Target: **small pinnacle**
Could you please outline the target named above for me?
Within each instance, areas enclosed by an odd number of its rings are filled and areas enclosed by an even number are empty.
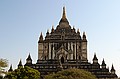
[[[49,34],[49,29],[47,31]]]
[[[80,32],[79,29],[79,27],[77,31],[79,33]]]
[[[52,25],[52,29],[54,29],[54,25]]]
[[[85,35],[85,32],[83,32],[83,35]]]

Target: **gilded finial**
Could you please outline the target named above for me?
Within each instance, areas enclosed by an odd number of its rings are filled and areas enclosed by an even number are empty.
[[[69,23],[66,17],[65,5],[63,8],[63,12],[62,17],[59,23],[59,24],[63,23],[63,22],[68,24],[69,27]]]
[[[66,17],[65,6],[63,8],[63,13],[62,18],[65,19]]]

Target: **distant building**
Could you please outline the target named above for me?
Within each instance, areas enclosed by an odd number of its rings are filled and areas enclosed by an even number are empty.
[[[38,43],[38,59],[36,64],[33,64],[32,61],[30,54],[26,60],[26,62],[25,66],[27,66],[31,67],[40,71],[42,77],[50,73],[57,72],[63,69],[74,68],[83,69],[91,72],[99,79],[116,79],[117,77],[116,72],[115,74],[115,70],[113,66],[113,64],[110,71],[109,70],[106,66],[104,59],[103,58],[102,64],[100,64],[98,63],[98,59],[96,55],[97,54],[94,54],[93,61],[93,63],[88,62],[87,53],[87,40],[85,32],[83,32],[82,37],[78,28],[77,32],[76,30],[73,26],[73,29],[69,24],[69,22],[66,17],[65,7],[63,7],[63,12],[62,17],[59,23],[56,28],[52,27],[51,32],[47,31],[45,38],[43,38],[42,32],[41,34]],[[21,60],[19,64],[18,66],[21,66]]]

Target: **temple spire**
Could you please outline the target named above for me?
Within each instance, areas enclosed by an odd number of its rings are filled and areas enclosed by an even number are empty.
[[[94,53],[94,57],[93,60],[98,60],[96,54],[97,53]]]
[[[32,60],[29,52],[28,58],[25,60]]]
[[[66,14],[65,7],[63,7],[63,12],[61,20],[60,20],[59,24],[63,23],[67,23],[69,27],[69,23],[66,17]]]
[[[65,19],[66,17],[65,5],[63,8],[63,12],[62,19]]]
[[[10,69],[7,71],[9,72],[13,71],[12,66],[12,65],[11,63]]]
[[[115,74],[115,70],[113,65],[112,63],[111,72],[113,74]]]
[[[41,31],[40,38],[42,40],[43,40],[43,36]]]
[[[41,32],[38,43],[44,42],[43,41],[43,37],[42,32]]]
[[[104,59],[104,57],[101,65],[103,69],[104,68],[105,70],[106,66],[106,65]]]
[[[77,30],[77,33],[80,33],[79,27]]]
[[[82,36],[83,41],[87,41],[85,32],[83,32],[83,38]]]
[[[105,62],[103,57],[102,65],[105,65]]]
[[[52,29],[51,31],[53,34],[54,30],[54,26],[52,24]]]
[[[18,68],[23,66],[22,63],[21,58],[18,65]]]
[[[94,53],[93,62],[94,63],[98,63],[98,59],[96,55],[96,53]]]
[[[30,55],[30,54],[29,52],[28,58],[26,60],[26,64],[32,64],[32,59]]]

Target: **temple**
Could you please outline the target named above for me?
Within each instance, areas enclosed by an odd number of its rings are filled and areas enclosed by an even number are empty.
[[[76,30],[74,26],[69,25],[69,22],[66,15],[65,7],[63,7],[63,13],[58,25],[57,26],[55,29],[53,25],[51,31],[47,30],[45,38],[42,33],[41,31],[41,33],[38,42],[38,59],[36,63],[32,63],[32,59],[30,55],[30,53],[28,56],[26,60],[26,62],[25,66],[28,66],[38,70],[41,74],[41,77],[43,77],[48,74],[50,73],[57,72],[64,69],[74,68],[83,69],[88,71],[92,73],[99,79],[116,79],[117,77],[113,64],[110,71],[109,68],[106,68],[106,64],[104,58],[101,65],[100,63],[99,65],[98,59],[96,54],[95,53],[93,57],[93,61],[92,63],[88,62],[87,54],[87,37],[85,32],[84,32],[81,34],[79,29]],[[18,66],[21,66],[21,59],[20,62]]]

